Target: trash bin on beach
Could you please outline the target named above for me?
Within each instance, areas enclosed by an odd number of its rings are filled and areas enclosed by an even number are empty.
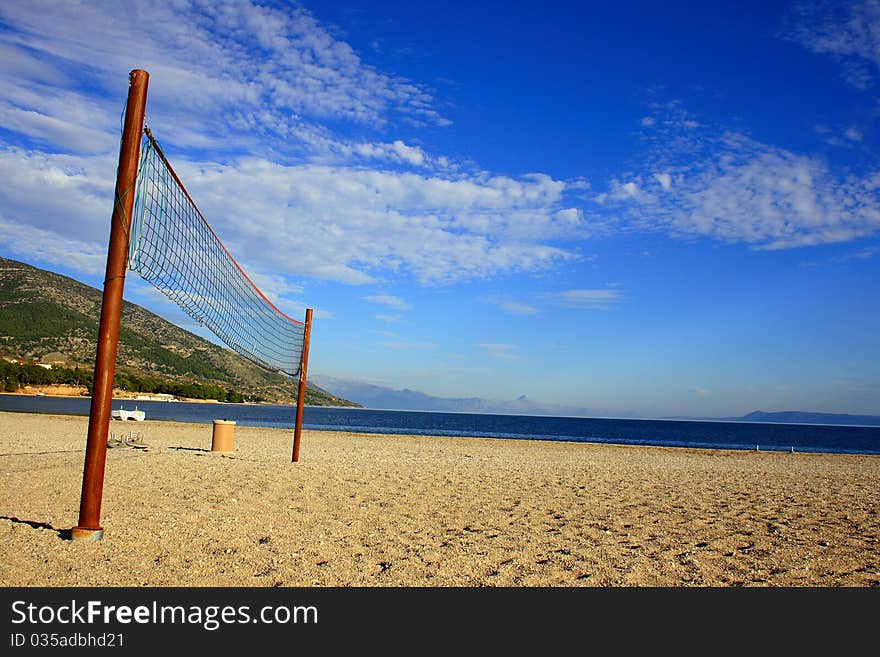
[[[212,446],[211,451],[216,452],[228,453],[233,451],[233,436],[235,421],[221,420],[213,420]]]

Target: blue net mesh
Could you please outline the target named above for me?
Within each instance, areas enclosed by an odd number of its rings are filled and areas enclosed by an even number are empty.
[[[206,327],[234,351],[262,367],[295,377],[299,376],[304,336],[304,324],[285,315],[258,289],[223,245],[202,215],[176,175],[158,144],[147,128],[143,145],[131,229],[128,267],[169,297],[198,322]]]

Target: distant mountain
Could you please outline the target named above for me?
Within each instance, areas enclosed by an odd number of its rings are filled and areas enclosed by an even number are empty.
[[[73,279],[20,262],[0,257],[0,355],[92,370],[94,366],[102,292]],[[276,372],[267,371],[235,353],[180,328],[138,305],[124,300],[116,372],[150,376],[164,380],[227,386],[243,393],[279,403],[290,403],[296,400],[297,383]],[[308,385],[305,404],[316,405],[358,406],[347,400],[333,395],[314,385]]]
[[[458,398],[437,397],[408,389],[396,389],[348,379],[316,375],[312,379],[331,393],[352,400],[365,407],[374,409],[477,413],[546,415],[564,417],[609,417],[639,419],[641,415],[634,411],[611,413],[600,409],[549,404],[535,401],[523,395],[513,401],[493,400],[476,397]],[[777,412],[754,411],[746,415],[733,417],[711,417],[681,416],[660,418],[670,420],[685,420],[821,424],[880,426],[880,416],[855,415],[801,412],[797,411]]]
[[[808,424],[864,425],[871,426],[880,426],[880,416],[822,413],[795,411],[772,412],[754,411],[736,419],[739,421],[781,423]]]
[[[662,418],[669,420],[692,420],[715,421],[803,424],[850,425],[880,426],[880,416],[789,411],[776,412],[754,411],[742,416],[728,417],[681,416]]]
[[[595,409],[538,402],[523,395],[513,400],[493,400],[476,397],[454,398],[437,397],[408,389],[395,389],[347,379],[316,375],[312,378],[324,388],[332,393],[349,399],[369,408],[389,410],[411,410],[449,412],[511,414],[546,415],[572,417],[599,417],[607,414]],[[628,413],[626,417],[639,417],[634,413]]]

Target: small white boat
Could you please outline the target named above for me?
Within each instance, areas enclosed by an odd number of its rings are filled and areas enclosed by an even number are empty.
[[[126,420],[143,421],[145,418],[145,412],[139,409],[135,406],[134,410],[118,409],[111,410],[111,418],[118,420]]]

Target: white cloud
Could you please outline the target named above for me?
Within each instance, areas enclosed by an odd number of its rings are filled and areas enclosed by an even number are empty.
[[[804,245],[845,241],[875,233],[880,227],[880,205],[876,195],[877,184],[872,178],[836,177],[822,160],[759,144],[732,135],[727,143],[732,147],[713,164],[702,163],[702,168],[694,171],[674,202],[662,208],[673,230],[710,236],[726,241],[743,241],[765,249],[787,248]]]
[[[227,165],[176,160],[168,155],[205,217],[238,260],[251,264],[253,273],[281,271],[356,284],[372,283],[385,272],[408,272],[424,283],[442,283],[489,276],[502,272],[545,270],[578,257],[575,252],[549,244],[548,240],[576,235],[582,230],[579,214],[564,207],[565,183],[541,175],[516,179],[482,173],[442,177],[344,167],[312,165],[288,166],[253,157]],[[97,245],[106,244],[115,175],[114,157],[55,155],[10,148],[0,151],[0,174],[6,183],[0,189],[0,202],[5,218],[54,233],[57,241],[73,238]]]
[[[381,345],[401,351],[409,351],[415,349],[429,349],[437,347],[436,343],[426,342],[413,342],[405,340],[390,340],[380,342]]]
[[[118,137],[106,128],[119,122],[98,104],[75,94],[61,93],[56,89],[45,88],[43,92],[24,90],[0,79],[0,122],[6,130],[16,132],[53,147],[83,154],[105,152],[118,144]]]
[[[594,199],[602,205],[607,201],[638,200],[643,199],[645,195],[641,189],[639,180],[633,180],[623,183],[616,179],[612,179],[609,184],[609,191],[598,194]]]
[[[511,300],[503,297],[495,296],[491,296],[481,299],[483,302],[494,305],[508,313],[522,315],[533,315],[539,312],[537,308],[530,304],[521,301]]]
[[[622,296],[617,290],[607,289],[570,289],[553,294],[552,298],[556,304],[564,307],[593,310],[608,310],[616,308],[622,300]]]
[[[374,330],[373,333],[389,338],[392,338],[396,340],[403,340],[402,336],[396,333],[390,331],[378,330]]]
[[[422,164],[425,159],[425,155],[422,150],[416,147],[408,146],[398,139],[392,145],[395,152],[401,159],[417,166]]]
[[[337,144],[333,147],[338,151],[350,150],[354,154],[369,159],[374,159],[400,163],[416,167],[426,166],[433,163],[431,158],[419,147],[406,145],[402,140],[397,140],[392,143],[359,143],[349,147]]]
[[[851,253],[851,258],[858,259],[868,259],[872,258],[877,255],[878,251],[876,248],[869,248],[867,249],[863,249],[852,254]]]
[[[580,179],[569,184],[540,173],[514,177],[463,169],[443,155],[432,155],[405,139],[374,140],[344,137],[320,124],[325,121],[359,124],[358,132],[395,122],[443,124],[430,93],[415,83],[371,66],[300,7],[262,7],[246,0],[167,3],[136,0],[125,4],[97,2],[63,3],[36,1],[0,4],[0,18],[9,29],[0,34],[0,123],[20,137],[15,143],[37,144],[48,152],[8,146],[0,152],[0,206],[6,221],[31,225],[57,241],[75,239],[101,250],[106,243],[115,175],[121,113],[129,70],[136,67],[151,72],[146,118],[200,209],[225,244],[275,298],[289,301],[298,291],[286,288],[277,271],[362,285],[405,273],[426,285],[484,278],[506,273],[546,271],[578,257],[577,252],[556,243],[589,235],[583,212],[566,197],[587,185]]]
[[[445,178],[393,172],[318,166],[285,166],[259,159],[248,159],[233,166],[181,164],[182,178],[215,229],[241,253],[270,267],[282,267],[287,271],[356,284],[372,281],[384,271],[408,271],[423,283],[440,283],[490,276],[500,272],[544,270],[577,257],[575,253],[546,243],[549,238],[570,235],[581,228],[567,215],[557,216],[565,185],[544,176],[520,180],[495,176]],[[246,221],[259,215],[260,222]]]
[[[32,226],[39,231],[45,231],[46,238],[58,243],[70,240],[95,246],[103,243],[105,250],[109,233],[116,165],[113,158],[105,156],[89,156],[53,155],[13,148],[0,148],[0,206],[5,221]]]
[[[484,343],[476,345],[480,348],[484,349],[490,358],[502,360],[518,360],[520,357],[516,352],[518,345],[499,343]]]
[[[373,317],[380,321],[390,323],[394,323],[400,320],[402,317],[401,315],[387,314],[378,314]]]
[[[364,297],[365,300],[371,303],[383,304],[399,310],[408,310],[412,308],[411,304],[395,296],[382,294],[384,295],[373,295]]]
[[[834,3],[830,2],[799,2],[795,4],[785,22],[780,35],[784,38],[798,43],[816,53],[833,56],[843,64],[847,81],[853,86],[863,90],[873,86],[880,66],[880,3],[876,0],[866,0],[861,2]]]
[[[514,301],[502,301],[497,304],[502,310],[513,314],[528,315],[537,314],[538,309],[531,305],[526,303]]]
[[[663,189],[668,191],[671,187],[672,183],[672,177],[667,173],[656,173],[652,175],[660,184]]]
[[[298,295],[303,292],[303,286],[291,283],[286,277],[277,273],[270,273],[262,272],[254,263],[240,262],[243,268],[248,274],[254,284],[276,307],[289,316],[293,308],[302,309],[293,318],[299,321],[303,318],[299,315],[304,314],[305,306],[302,302],[296,300],[290,295]]]
[[[861,143],[864,138],[864,133],[858,128],[854,126],[849,126],[845,128],[832,128],[826,125],[816,125],[814,129],[823,141],[829,145],[848,148],[851,148]]]
[[[106,269],[107,247],[74,239],[59,240],[57,234],[8,220],[0,215],[0,243],[6,251],[27,259],[30,263],[39,262],[51,265],[61,265],[97,276]]]
[[[418,85],[401,77],[384,73],[364,62],[347,43],[334,38],[307,10],[295,6],[263,7],[246,0],[232,0],[221,5],[209,0],[172,3],[150,0],[121,3],[64,3],[36,0],[0,5],[0,18],[10,29],[0,34],[0,71],[7,82],[1,92],[11,106],[6,108],[6,120],[14,119],[14,128],[50,139],[60,130],[52,119],[88,130],[88,114],[97,125],[106,125],[99,114],[116,112],[127,86],[127,72],[142,67],[151,73],[147,113],[175,143],[199,146],[221,141],[254,147],[265,134],[291,136],[307,143],[319,132],[314,123],[329,119],[381,126],[393,117],[413,123],[449,124],[432,107],[433,97]],[[78,92],[69,92],[64,100],[51,91],[76,81],[61,71],[75,67],[84,87],[101,95],[99,103]],[[417,164],[421,151],[396,140],[391,145],[399,159]],[[45,85],[36,99],[21,99],[36,84]],[[43,103],[67,110],[41,111]],[[41,115],[44,126],[35,121]]]
[[[635,182],[631,181],[626,183],[620,183],[616,181],[612,181],[612,191],[611,196],[613,199],[630,198],[635,198],[639,196],[640,192],[639,185]]]
[[[0,34],[0,119],[24,146],[0,151],[0,205],[7,220],[31,225],[62,241],[71,237],[100,247],[107,239],[121,112],[129,69],[137,67],[151,71],[146,117],[194,199],[222,240],[254,276],[276,271],[358,284],[378,282],[390,273],[410,275],[425,284],[445,283],[506,273],[544,271],[579,257],[557,242],[588,236],[584,214],[566,198],[585,181],[564,182],[538,172],[517,178],[463,169],[445,156],[432,155],[403,139],[376,140],[348,139],[321,125],[322,121],[357,123],[363,128],[403,122],[443,124],[427,91],[405,79],[373,68],[300,7],[261,7],[249,1],[209,2],[56,3],[36,1],[0,5],[0,19],[10,28]],[[295,293],[267,279],[267,287],[280,299]],[[64,155],[34,150],[32,145],[75,153]],[[195,147],[202,162],[185,159]]]
[[[658,108],[658,129],[651,134],[644,174],[634,176],[625,184],[613,178],[608,184],[608,189],[596,199],[607,213],[615,213],[616,227],[665,232],[678,237],[703,236],[730,243],[741,242],[759,249],[787,249],[801,246],[842,242],[873,235],[880,231],[880,171],[868,170],[859,175],[850,170],[837,171],[825,160],[817,156],[799,154],[759,142],[744,135],[701,124],[695,129],[685,125],[681,118],[689,115],[678,102]],[[664,193],[652,194],[640,182],[650,176],[659,183]],[[840,134],[852,143],[861,133],[853,127],[848,135],[841,129]],[[826,139],[835,133],[827,126],[816,126],[816,131]],[[663,111],[671,113],[668,121]]]
[[[860,261],[868,260],[874,258],[880,251],[880,249],[870,247],[851,252],[832,258],[828,261],[836,263],[846,262],[855,260]]]
[[[566,208],[555,213],[554,218],[564,225],[569,225],[573,227],[578,227],[583,220],[583,211],[579,208]]]

